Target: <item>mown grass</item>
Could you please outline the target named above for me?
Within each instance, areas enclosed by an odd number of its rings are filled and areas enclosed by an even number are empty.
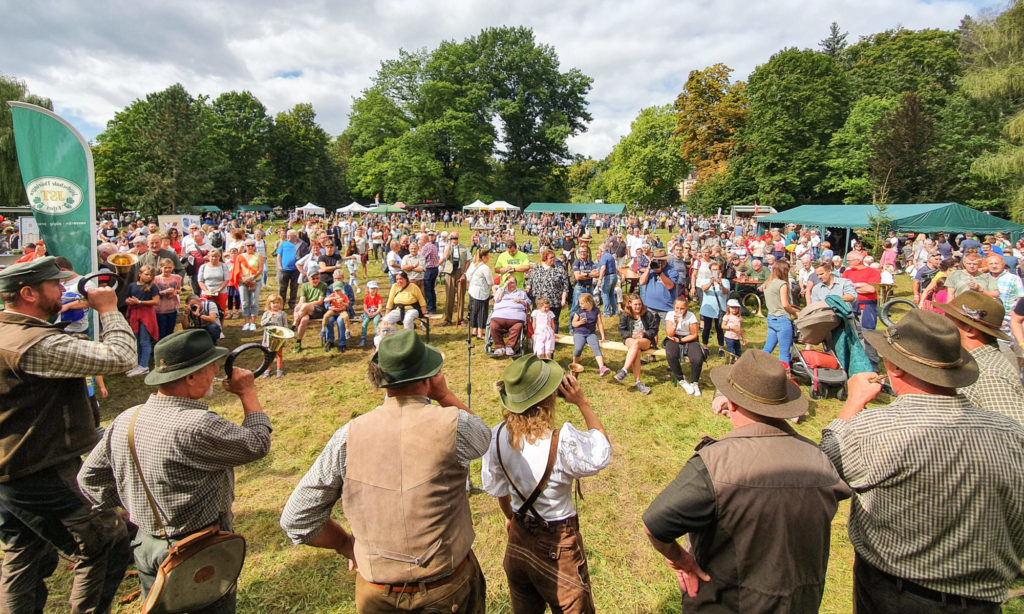
[[[328,551],[291,545],[278,527],[279,514],[290,493],[334,431],[354,416],[373,410],[383,396],[366,382],[365,365],[372,352],[358,349],[328,356],[307,341],[311,348],[298,355],[286,351],[285,378],[258,381],[261,401],[274,426],[272,451],[266,458],[236,470],[235,528],[248,539],[248,558],[239,583],[239,612],[354,612],[353,579],[344,559]],[[691,398],[673,386],[663,360],[644,367],[644,379],[654,390],[646,397],[608,377],[598,380],[592,354],[585,352],[583,382],[588,397],[606,427],[614,449],[612,464],[598,476],[584,480],[579,511],[598,610],[613,612],[681,612],[677,581],[646,541],[640,517],[653,498],[675,476],[704,435],[721,436],[731,428],[727,420],[713,415],[709,407],[713,392],[705,369],[700,399]],[[505,543],[504,520],[494,500],[484,493],[470,496],[477,542],[473,545],[487,578],[489,612],[511,612],[502,564]],[[845,530],[849,504],[844,502],[832,524],[832,549],[821,612],[836,614],[850,612],[853,552]],[[491,385],[508,362],[483,355],[482,342],[473,342],[471,408],[493,426],[501,419],[501,407]],[[464,399],[468,379],[466,329],[434,326],[430,341],[444,353],[448,386]],[[152,392],[138,381],[116,377],[107,378],[111,396],[102,404],[105,423]],[[795,429],[814,440],[839,411],[840,403],[833,399],[810,402],[810,416]],[[66,612],[69,575],[64,565],[52,580],[47,612]],[[236,398],[219,390],[210,404],[215,411],[236,422],[242,418]],[[229,320],[225,329],[225,347],[260,339],[260,332],[241,334],[239,320]],[[751,348],[760,348],[765,336],[764,319],[748,318],[744,323]],[[583,426],[574,407],[561,404],[558,418]],[[139,612],[137,601],[113,607],[116,613]],[[566,346],[559,346],[555,358],[567,365],[572,353]],[[623,355],[609,351],[605,357],[613,368],[620,366]],[[121,587],[122,596],[137,589],[137,581],[128,578]],[[370,277],[385,281],[378,263],[370,262]],[[479,484],[480,462],[473,462],[474,483]],[[722,364],[713,351],[707,368]],[[1020,605],[1009,605],[1003,612],[1024,612]],[[614,317],[608,325],[609,338],[615,338]],[[345,523],[338,504],[334,516]],[[898,294],[910,293],[904,281]]]

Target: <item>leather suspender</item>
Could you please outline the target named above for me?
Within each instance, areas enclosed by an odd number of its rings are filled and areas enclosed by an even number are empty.
[[[547,462],[545,469],[535,488],[529,496],[524,496],[509,474],[502,460],[500,436],[505,426],[504,422],[499,426],[496,436],[496,449],[499,464],[506,478],[516,493],[525,502],[515,513],[515,517],[522,518],[528,512],[533,516],[535,520],[547,527],[547,521],[534,509],[533,505],[546,487],[550,477],[557,454],[560,429],[555,429],[552,434]]]
[[[161,512],[158,507],[150,489],[143,476],[140,461],[136,450],[134,434],[136,420],[143,406],[141,404],[133,414],[129,424],[127,436],[127,441],[139,479],[143,486],[147,499],[152,511],[156,525],[164,539],[169,539],[165,526],[161,518]]]

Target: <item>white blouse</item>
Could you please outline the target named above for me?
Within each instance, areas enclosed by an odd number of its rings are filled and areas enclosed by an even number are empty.
[[[563,520],[576,514],[572,496],[572,483],[574,479],[595,475],[610,463],[611,446],[607,438],[599,430],[579,431],[567,421],[560,430],[557,456],[547,485],[532,507],[547,521]],[[523,439],[524,450],[513,449],[509,441],[507,428],[503,429],[499,439],[497,433],[498,425],[492,429],[491,443],[482,461],[482,483],[484,490],[495,497],[510,495],[513,510],[518,510],[524,502],[510,485],[498,461],[496,445],[501,445],[502,457],[505,468],[517,487],[526,497],[530,495],[544,473],[550,448],[550,435],[532,444]]]

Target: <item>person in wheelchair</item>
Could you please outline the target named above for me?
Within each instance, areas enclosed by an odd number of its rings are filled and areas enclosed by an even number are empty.
[[[397,325],[400,321],[405,329],[414,328],[416,320],[422,314],[426,314],[426,302],[423,294],[419,287],[410,283],[408,274],[404,271],[399,271],[395,276],[395,281],[390,290],[385,310],[384,322]]]
[[[502,286],[494,293],[494,306],[490,321],[490,332],[494,355],[513,355],[526,322],[530,306],[530,299],[524,290],[518,289],[515,275],[509,275]]]

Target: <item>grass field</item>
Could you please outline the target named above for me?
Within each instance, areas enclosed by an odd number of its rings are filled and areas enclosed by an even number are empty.
[[[355,416],[372,410],[384,396],[366,382],[365,365],[372,352],[358,349],[326,355],[312,342],[314,335],[307,335],[307,350],[298,355],[286,350],[284,379],[262,379],[257,383],[262,404],[273,424],[272,449],[266,458],[236,470],[235,528],[248,539],[248,557],[239,582],[239,612],[354,612],[353,578],[344,559],[328,551],[291,545],[278,526],[279,515],[290,493],[335,430]],[[598,476],[584,480],[579,513],[598,610],[609,612],[681,612],[678,584],[644,537],[640,516],[655,496],[675,476],[703,435],[719,436],[729,431],[728,419],[714,416],[709,407],[713,393],[707,370],[722,363],[713,350],[702,380],[703,397],[694,399],[672,385],[664,359],[644,367],[644,379],[654,390],[648,397],[608,377],[598,380],[592,355],[587,351],[581,380],[592,405],[604,423],[613,446],[612,464]],[[494,499],[483,493],[470,496],[476,534],[475,550],[488,580],[488,612],[511,612],[501,561],[505,544],[504,520]],[[850,613],[853,552],[845,530],[849,505],[844,502],[832,525],[832,549],[821,612]],[[500,404],[492,386],[508,361],[484,356],[481,342],[474,342],[472,354],[472,409],[492,426],[501,419]],[[464,399],[468,379],[466,329],[434,326],[430,341],[446,355],[444,371],[450,388]],[[152,391],[138,380],[108,377],[109,398],[102,403],[104,423],[145,398]],[[816,441],[822,428],[837,415],[840,405],[836,400],[810,401],[810,415],[795,429]],[[64,564],[52,580],[47,612],[66,612],[69,575]],[[242,418],[237,398],[219,390],[210,404],[215,411],[236,422]],[[261,332],[240,333],[240,320],[226,321],[224,347],[261,339]],[[744,323],[750,348],[761,348],[765,335],[764,319],[748,318]],[[557,418],[583,426],[574,407],[562,404]],[[555,358],[566,365],[572,356],[568,346],[558,346]],[[618,369],[624,354],[610,352],[605,355],[610,367]],[[139,602],[114,606],[114,612],[139,612]],[[120,595],[126,595],[138,588],[135,579],[125,579]],[[368,264],[371,276],[386,281],[377,262]],[[616,339],[614,318],[606,324],[609,339]],[[474,483],[479,484],[480,462],[473,463]],[[1018,601],[1003,611],[1024,612]],[[896,294],[910,293],[906,280]],[[338,504],[334,516],[345,523]]]

